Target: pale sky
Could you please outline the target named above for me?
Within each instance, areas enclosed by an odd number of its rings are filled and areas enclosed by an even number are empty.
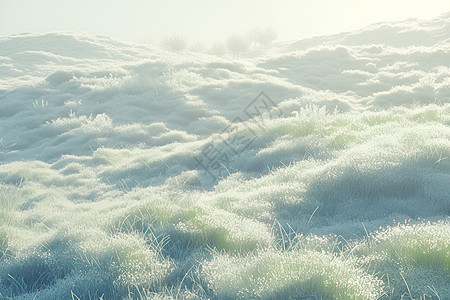
[[[191,41],[203,41],[207,43],[223,40],[229,35],[235,33],[243,33],[255,27],[261,28],[269,26],[277,30],[279,40],[293,40],[357,29],[376,22],[402,20],[408,18],[433,18],[450,11],[450,0],[327,0],[279,0],[275,1],[259,0],[246,1],[230,0],[194,0],[190,1],[160,0],[15,0],[0,0],[0,36],[23,32],[74,31],[106,35],[126,40],[139,42],[145,39],[158,44],[163,38],[176,34],[185,36]]]

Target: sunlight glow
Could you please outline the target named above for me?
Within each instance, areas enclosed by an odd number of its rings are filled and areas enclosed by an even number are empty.
[[[233,33],[243,33],[255,27],[271,27],[277,30],[279,39],[284,40],[300,39],[320,35],[332,34],[357,29],[375,22],[400,20],[408,18],[432,18],[450,10],[450,2],[442,0],[420,1],[412,1],[400,0],[396,1],[378,0],[360,1],[356,0],[336,1],[325,0],[311,1],[297,1],[291,0],[271,1],[267,0],[259,1],[211,1],[205,0],[183,1],[152,1],[136,0],[124,1],[88,0],[70,1],[48,0],[38,1],[30,0],[0,1],[0,36],[22,32],[73,31],[101,34],[139,42],[145,40],[157,42],[166,37],[175,34],[180,34],[194,41],[212,42],[223,39]]]

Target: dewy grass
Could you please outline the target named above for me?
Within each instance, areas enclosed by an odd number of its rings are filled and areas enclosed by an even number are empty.
[[[423,223],[412,225],[400,225],[393,227],[389,227],[373,234],[365,247],[357,248],[364,256],[379,258],[393,262],[399,262],[418,267],[425,267],[442,269],[450,275],[450,247],[449,243],[450,237],[450,223],[448,220],[435,223]]]
[[[320,46],[307,50],[296,44],[280,45],[259,57],[260,48],[237,60],[200,53],[168,53],[155,47],[137,46],[100,37],[63,33],[43,34],[20,34],[0,39],[0,68],[0,81],[0,299],[290,299],[440,299],[450,299],[449,226],[450,165],[449,40],[440,38],[436,46],[391,47],[380,45],[345,45],[346,35],[339,37],[340,46]],[[252,119],[253,113],[267,109],[262,102],[246,107],[263,90],[278,107]],[[432,24],[422,22],[419,27],[433,34],[448,23],[448,15]],[[208,167],[203,170],[195,157]],[[223,160],[212,160],[215,153]],[[409,30],[401,24],[400,32]]]
[[[12,231],[17,230],[14,228],[20,227],[19,215],[17,209],[23,204],[23,200],[24,196],[19,186],[13,186],[5,184],[0,182],[0,263],[3,256],[9,254],[9,243],[12,236]]]
[[[352,228],[355,218],[366,218],[375,225],[384,223],[376,218],[377,214],[388,215],[387,207],[398,215],[410,213],[440,217],[439,213],[445,214],[447,189],[445,183],[448,156],[444,110],[440,109],[441,123],[434,120],[418,126],[407,117],[427,108],[389,112],[403,116],[391,121],[366,125],[359,119],[387,113],[370,112],[358,117],[352,113],[323,116],[320,136],[317,148],[332,153],[324,157],[318,155],[272,169],[265,176],[244,178],[245,172],[233,174],[208,191],[186,185],[185,181],[169,180],[159,186],[133,187],[108,182],[109,178],[96,177],[108,167],[108,175],[133,173],[136,169],[159,168],[162,163],[145,165],[140,159],[152,151],[127,150],[127,164],[104,161],[91,164],[92,158],[65,157],[55,164],[17,162],[2,166],[0,173],[7,184],[2,184],[2,249],[15,248],[0,259],[0,291],[4,297],[13,297],[27,294],[53,298],[69,297],[71,292],[80,297],[99,297],[103,294],[111,298],[164,294],[167,289],[195,291],[204,298],[285,298],[376,299],[394,288],[394,298],[405,291],[404,277],[413,296],[424,292],[427,283],[433,285],[441,297],[448,294],[448,221],[386,228],[340,254],[338,248],[321,241],[324,235],[335,232],[331,224],[339,224],[342,234],[359,241]],[[316,232],[296,247],[272,247],[283,234],[273,230],[273,221],[278,220],[300,233],[304,230]],[[356,138],[344,147],[334,148],[333,139],[343,133]],[[182,280],[186,271],[199,269],[199,276]],[[160,161],[170,164],[170,147],[166,147],[167,153]],[[21,179],[23,195],[19,195],[14,183]],[[425,284],[420,274],[428,274],[434,269]],[[264,151],[280,151],[268,144]],[[13,228],[16,216],[20,216],[21,223]],[[288,137],[289,131],[278,134]],[[308,145],[313,140],[301,140]],[[180,154],[179,146],[172,149]],[[198,179],[198,173],[189,175]]]
[[[18,199],[14,199],[14,194],[18,195],[17,190],[12,187],[0,183],[0,226],[4,226],[9,224],[12,220],[13,219],[12,214],[15,204]]]
[[[385,296],[391,299],[397,299],[406,295],[416,298],[429,296],[444,299],[450,296],[448,285],[450,278],[450,233],[449,220],[432,223],[402,224],[392,227],[385,228],[371,234],[367,240],[352,246],[348,250],[359,258],[361,264],[377,273],[384,283]]]
[[[194,232],[198,234],[200,243],[211,243],[219,249],[230,250],[253,250],[260,246],[269,245],[272,241],[272,237],[268,226],[262,223],[219,209],[204,208],[198,207],[188,212],[188,224],[192,224]]]
[[[202,269],[209,288],[221,299],[236,298],[261,298],[265,299],[284,298],[305,298],[312,297],[340,299],[377,299],[380,295],[381,282],[373,276],[366,274],[363,270],[356,267],[351,260],[338,257],[330,253],[307,250],[297,250],[284,252],[268,249],[244,256],[238,257],[227,254],[216,253],[213,259],[205,264]]]

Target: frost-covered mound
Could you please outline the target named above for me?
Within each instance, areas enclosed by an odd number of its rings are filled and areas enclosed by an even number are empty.
[[[186,52],[173,53],[149,46],[130,44],[103,37],[69,33],[21,34],[0,38],[0,299],[103,299],[234,298],[369,299],[450,299],[450,13],[433,20],[374,25],[361,31],[254,49],[238,58]]]

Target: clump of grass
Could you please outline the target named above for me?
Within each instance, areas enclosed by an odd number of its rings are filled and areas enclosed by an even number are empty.
[[[450,295],[449,285],[450,275],[450,221],[443,220],[434,223],[402,224],[392,227],[388,227],[371,234],[368,239],[353,246],[350,251],[361,259],[360,263],[378,274],[383,280],[387,289],[386,297],[394,299],[405,294],[411,297],[420,297],[428,293],[437,294],[436,289],[442,295],[446,294]],[[430,292],[430,287],[434,288]]]
[[[446,221],[440,221],[435,223],[405,224],[387,228],[372,234],[370,241],[365,246],[358,248],[357,252],[369,257],[381,257],[385,260],[395,261],[413,265],[437,268],[441,268],[450,274],[450,222]]]
[[[202,271],[208,287],[219,299],[244,298],[260,298],[264,299],[285,298],[305,298],[312,297],[340,299],[376,299],[380,296],[381,288],[381,281],[356,266],[353,261],[328,252],[307,250],[281,251],[273,249],[265,249],[243,256],[235,256],[225,253],[215,253],[212,260],[204,264]]]
[[[243,250],[253,250],[260,246],[266,246],[272,243],[273,238],[269,228],[266,224],[223,210],[197,206],[188,211],[186,223],[183,227],[194,235],[197,236],[200,244],[208,243],[212,246],[228,251]]]

